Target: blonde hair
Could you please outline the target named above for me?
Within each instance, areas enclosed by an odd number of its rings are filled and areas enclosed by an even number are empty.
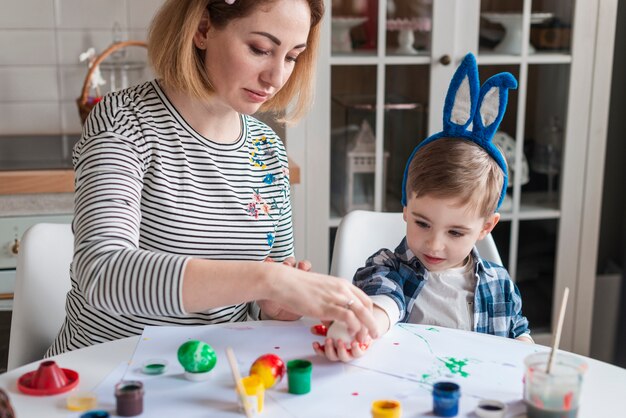
[[[209,80],[204,65],[204,51],[196,48],[193,39],[201,21],[204,11],[208,10],[212,26],[223,30],[231,21],[251,15],[258,8],[277,0],[236,0],[231,6],[223,0],[166,0],[155,16],[150,26],[148,38],[148,57],[158,78],[167,86],[173,89],[183,91],[199,99],[211,98],[215,91],[212,84],[220,80]],[[309,108],[313,100],[315,65],[320,33],[320,23],[325,10],[323,0],[302,0],[307,2],[311,11],[311,25],[307,41],[307,47],[299,56],[294,69],[289,79],[277,94],[269,100],[259,110],[265,112],[283,113],[295,98],[295,103],[281,119],[282,122],[294,122],[301,118]]]
[[[468,209],[477,213],[482,217],[487,217],[496,211],[503,185],[504,173],[495,160],[480,146],[468,140],[460,138],[440,138],[426,145],[417,151],[410,163],[406,186],[406,194],[408,199],[414,197],[431,196],[441,198],[457,198],[461,205],[469,205]]]

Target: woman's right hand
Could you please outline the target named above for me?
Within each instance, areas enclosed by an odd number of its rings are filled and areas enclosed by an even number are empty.
[[[267,299],[273,300],[290,311],[318,319],[331,321],[338,320],[347,324],[348,330],[351,335],[363,335],[367,334],[374,339],[378,337],[378,329],[373,313],[373,305],[371,300],[363,291],[344,279],[327,275],[295,269],[278,263],[266,263],[270,268],[268,281],[270,285],[268,291]]]

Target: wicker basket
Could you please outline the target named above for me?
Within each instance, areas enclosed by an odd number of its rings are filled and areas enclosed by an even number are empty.
[[[147,44],[142,41],[125,41],[121,42],[118,42],[111,45],[98,56],[96,58],[92,63],[86,76],[84,81],[80,97],[76,100],[82,125],[84,123],[89,113],[99,100],[89,100],[90,79],[98,65],[105,59],[114,52],[125,47],[134,46],[147,48]]]

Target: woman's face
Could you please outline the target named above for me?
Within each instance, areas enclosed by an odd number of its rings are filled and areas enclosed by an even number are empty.
[[[305,50],[310,27],[310,8],[305,0],[279,0],[259,7],[249,16],[231,21],[224,29],[218,29],[211,26],[209,16],[208,31],[204,35],[200,30],[194,39],[197,47],[206,49],[205,66],[216,93],[216,98],[239,113],[253,114],[268,100],[282,88],[292,74],[298,55]]]

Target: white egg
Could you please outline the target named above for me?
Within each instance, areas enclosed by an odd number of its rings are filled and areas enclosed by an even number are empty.
[[[341,340],[348,346],[350,345],[354,338],[349,334],[348,329],[346,324],[340,321],[334,321],[329,327],[327,333],[327,337],[333,339],[336,343],[336,341]]]

